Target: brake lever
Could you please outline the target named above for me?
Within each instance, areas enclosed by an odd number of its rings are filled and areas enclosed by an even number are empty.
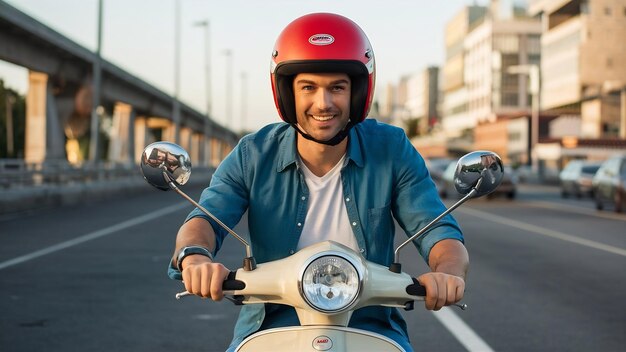
[[[230,296],[226,295],[223,297],[236,305],[243,305],[244,296],[242,295],[238,295]],[[176,300],[179,300],[185,297],[193,295],[193,294],[187,291],[182,292],[178,293],[175,296]]]
[[[456,303],[453,305],[461,309],[462,310],[466,310],[468,308],[467,304],[461,303]]]
[[[180,300],[180,299],[193,294],[187,291],[183,291],[185,292],[180,292],[175,295],[176,300]]]

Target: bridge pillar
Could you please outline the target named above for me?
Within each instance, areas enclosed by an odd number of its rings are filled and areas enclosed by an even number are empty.
[[[112,133],[109,145],[108,159],[111,161],[118,161],[121,163],[128,164],[132,163],[134,159],[133,155],[135,152],[134,148],[135,133],[133,132],[135,125],[135,112],[131,105],[119,102],[117,102],[114,107],[112,125]]]
[[[212,136],[211,141],[211,166],[213,167],[217,167],[223,158],[222,155],[222,146],[223,148],[222,142],[218,139]]]
[[[167,121],[166,119],[167,123],[162,129],[162,140],[167,141],[174,143],[179,142],[176,144],[180,144],[179,138],[176,137],[179,133],[178,125],[177,127],[175,122]]]
[[[190,156],[193,162],[194,162],[199,166],[204,166],[201,157],[202,151],[201,146],[202,134],[200,133],[192,133],[191,137],[191,141]]]
[[[180,135],[178,143],[181,147],[190,152],[192,131],[190,128],[186,127],[181,127],[180,130]]]
[[[210,140],[211,142],[212,127],[207,117],[204,122],[204,129],[200,144],[201,154],[200,158],[202,166],[209,167],[211,166],[211,145]]]
[[[210,136],[205,134],[203,140],[203,161],[204,165],[208,167],[212,166],[211,163],[211,154],[212,150],[211,145],[211,138]]]
[[[65,150],[65,139],[62,130],[52,84],[47,74],[38,72],[29,71],[29,87],[26,99],[26,120],[25,143],[25,161],[28,163],[41,163],[52,160],[59,161],[66,161]]]
[[[140,163],[142,154],[145,147],[154,141],[150,133],[148,126],[148,120],[145,116],[135,117],[134,126],[134,154],[133,159],[136,163]]]

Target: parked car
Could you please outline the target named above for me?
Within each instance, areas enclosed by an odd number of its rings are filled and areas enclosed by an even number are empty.
[[[514,199],[517,193],[518,178],[511,167],[504,165],[504,171],[503,178],[501,183],[495,191],[486,196],[488,198],[492,198],[500,195],[504,195],[509,199]],[[438,189],[441,197],[444,198],[460,198],[461,194],[456,189],[454,185],[454,175],[456,167],[456,161],[452,161],[448,166],[442,175],[441,184]]]
[[[431,176],[436,186],[439,191],[440,197],[441,195],[442,181],[442,177],[444,172],[450,163],[456,164],[456,160],[449,158],[442,157],[440,158],[428,158],[424,160]]]
[[[598,210],[602,210],[607,203],[612,205],[615,212],[622,212],[626,207],[626,155],[618,155],[605,160],[593,178],[592,181],[595,203]]]
[[[560,173],[559,176],[561,192],[561,197],[566,198],[571,195],[575,196],[578,198],[585,196],[593,196],[592,179],[593,177],[600,167],[601,162],[593,162],[581,160],[571,160]]]

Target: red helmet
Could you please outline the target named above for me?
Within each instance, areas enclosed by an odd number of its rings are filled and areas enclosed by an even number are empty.
[[[350,121],[354,124],[361,122],[365,119],[369,111],[373,96],[375,80],[375,68],[373,51],[366,35],[358,25],[346,17],[329,13],[313,13],[301,17],[291,22],[281,33],[276,41],[272,55],[270,74],[275,104],[282,119],[292,125],[296,125],[295,103],[292,85],[294,76],[299,73],[318,73],[339,72],[349,74],[352,84],[350,111]]]

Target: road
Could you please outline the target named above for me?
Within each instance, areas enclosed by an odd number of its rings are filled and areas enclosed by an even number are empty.
[[[222,351],[228,345],[238,309],[228,302],[213,302],[192,297],[177,302],[173,297],[182,285],[166,278],[166,267],[173,248],[176,230],[191,207],[174,193],[147,190],[146,192],[115,200],[103,201],[87,205],[33,211],[0,218],[0,351],[155,351],[188,350]],[[464,231],[471,260],[465,301],[470,307],[465,312],[452,307],[433,314],[417,303],[415,310],[404,313],[415,350],[457,351],[543,351],[622,351],[626,343],[626,274],[626,215],[595,211],[590,200],[562,200],[554,187],[524,186],[515,201],[476,199],[456,210],[455,215]],[[218,257],[233,270],[240,266],[245,249],[233,239],[228,239]],[[403,269],[416,276],[426,269],[411,246],[402,251]],[[186,190],[197,198],[201,189],[192,187]]]

